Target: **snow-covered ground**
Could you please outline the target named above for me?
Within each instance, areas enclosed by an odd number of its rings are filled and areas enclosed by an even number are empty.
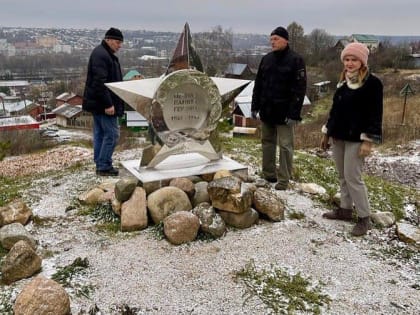
[[[88,258],[90,266],[86,275],[79,279],[81,285],[93,285],[94,289],[90,298],[76,297],[70,288],[72,314],[85,314],[90,307],[96,304],[103,314],[122,314],[115,309],[124,304],[137,310],[136,314],[269,314],[262,302],[255,298],[244,301],[245,286],[234,280],[233,274],[243,268],[252,258],[258,268],[268,268],[272,265],[284,268],[292,273],[300,272],[314,281],[324,283],[324,291],[333,299],[329,309],[323,309],[323,314],[420,314],[420,258],[418,254],[410,259],[403,259],[398,254],[388,255],[383,254],[407,247],[395,237],[395,227],[383,230],[373,229],[366,237],[356,238],[350,236],[352,223],[325,220],[321,215],[326,209],[306,195],[293,190],[275,192],[287,203],[288,213],[296,211],[305,213],[305,218],[301,220],[288,219],[275,223],[262,220],[256,225],[244,230],[231,229],[220,239],[210,242],[198,241],[178,247],[153,237],[150,229],[132,233],[118,233],[112,237],[96,231],[91,218],[78,215],[70,206],[76,197],[104,180],[95,176],[90,149],[78,148],[72,150],[65,146],[56,155],[70,161],[77,157],[88,163],[76,172],[67,173],[63,176],[47,176],[34,180],[23,196],[36,216],[52,219],[50,223],[41,226],[31,224],[26,227],[39,242],[39,252],[53,252],[52,256],[44,257],[42,274],[48,277],[58,268],[69,265],[78,257]],[[419,153],[419,142],[413,144],[414,151],[404,149],[406,153],[397,156],[375,153],[369,160],[369,171],[380,171],[381,164],[391,168],[399,167],[410,183],[418,179],[419,159],[410,157]],[[116,161],[140,158],[142,150],[135,149],[115,153]],[[28,280],[22,280],[14,285],[15,295]],[[11,167],[6,160],[0,163],[0,167]],[[119,177],[129,176],[126,171],[122,171]],[[57,168],[64,167],[57,162]],[[395,180],[402,176],[395,174]]]

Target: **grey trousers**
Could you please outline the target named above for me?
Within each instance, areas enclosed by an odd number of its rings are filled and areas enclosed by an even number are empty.
[[[370,208],[368,198],[367,189],[362,179],[362,170],[364,162],[364,158],[359,156],[358,154],[361,143],[359,142],[352,142],[333,139],[332,150],[334,159],[339,176],[339,180],[341,193],[340,208],[352,209],[354,203],[358,217],[366,217],[370,215]]]
[[[277,182],[286,187],[288,184],[292,174],[294,146],[294,127],[286,125],[272,125],[262,122],[261,129],[262,155],[262,171],[265,178],[277,178]],[[279,163],[278,172],[276,172],[276,160],[277,144],[279,147]]]

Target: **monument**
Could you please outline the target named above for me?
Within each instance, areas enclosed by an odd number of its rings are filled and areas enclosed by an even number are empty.
[[[166,71],[161,77],[148,79],[110,83],[106,84],[111,90],[147,119],[158,141],[162,145],[160,149],[147,165],[143,166],[137,161],[122,161],[123,166],[141,181],[146,182],[176,177],[205,174],[214,172],[220,169],[239,170],[246,171],[246,167],[224,156],[217,142],[217,132],[216,128],[220,118],[223,106],[227,105],[238,94],[242,91],[250,81],[244,80],[209,77],[205,74],[199,57],[194,48],[188,24],[185,24],[176,48]]]

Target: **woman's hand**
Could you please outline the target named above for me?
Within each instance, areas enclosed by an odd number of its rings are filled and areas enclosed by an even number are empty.
[[[363,141],[360,146],[359,151],[359,156],[362,157],[368,157],[366,156],[370,155],[372,148],[372,142],[368,141]]]

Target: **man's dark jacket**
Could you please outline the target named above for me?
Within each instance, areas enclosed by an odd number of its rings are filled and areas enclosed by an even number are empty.
[[[334,138],[347,141],[360,142],[362,133],[377,142],[382,141],[382,126],[383,104],[383,86],[380,80],[375,75],[369,74],[362,86],[356,89],[350,89],[345,82],[337,89],[333,98],[333,103],[326,126],[327,128],[327,135]]]
[[[114,105],[116,116],[122,116],[124,112],[124,108],[123,101],[106,87],[104,83],[108,83],[122,81],[122,74],[118,58],[113,53],[105,41],[103,40],[92,52],[89,59],[86,83],[84,92],[83,109],[96,114],[104,114],[106,109]]]
[[[301,120],[301,111],[306,91],[306,71],[305,64],[302,57],[287,46],[284,50],[278,51],[273,51],[265,55],[261,60],[255,81],[251,110],[259,112],[261,121],[270,124],[285,124],[286,119]]]

